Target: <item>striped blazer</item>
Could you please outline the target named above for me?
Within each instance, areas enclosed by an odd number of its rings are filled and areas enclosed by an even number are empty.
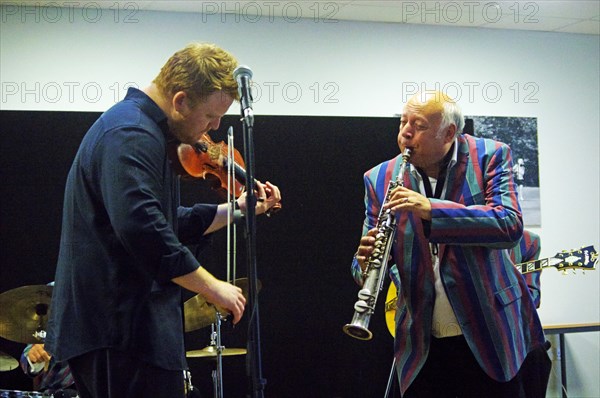
[[[522,217],[512,173],[512,161],[510,149],[507,145],[493,140],[461,135],[456,140],[457,158],[448,168],[445,187],[440,199],[430,198],[432,209],[430,222],[424,221],[409,212],[396,213],[397,231],[392,251],[394,266],[389,269],[393,279],[399,283],[394,348],[402,395],[421,369],[427,357],[431,338],[433,307],[435,297],[433,267],[429,243],[437,244],[440,264],[440,274],[445,290],[467,342],[482,369],[492,378],[501,382],[511,380],[519,369],[528,352],[545,342],[543,330],[525,280],[515,268],[508,251],[517,244],[523,233]],[[367,171],[364,176],[366,216],[363,227],[363,234],[374,227],[390,180],[397,178],[402,160],[398,156]],[[404,178],[404,186],[420,193],[418,175],[412,166]],[[354,260],[352,267],[353,274],[358,283],[362,283],[358,265]]]
[[[537,260],[541,251],[540,237],[532,231],[524,230],[523,235],[518,245],[509,251],[510,256],[512,261],[516,264]],[[535,304],[536,308],[539,308],[541,303],[541,270],[538,271],[526,273],[524,277]]]

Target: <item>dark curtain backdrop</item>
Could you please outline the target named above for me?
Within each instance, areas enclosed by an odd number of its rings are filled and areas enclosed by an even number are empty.
[[[349,266],[360,237],[363,218],[363,173],[372,166],[397,154],[396,138],[399,121],[395,118],[352,117],[270,116],[256,115],[253,138],[255,149],[255,177],[262,181],[268,180],[279,186],[283,196],[283,209],[271,218],[260,216],[257,220],[257,269],[262,288],[259,295],[262,371],[266,382],[265,397],[380,397],[384,395],[392,362],[392,338],[385,325],[383,303],[387,289],[387,281],[369,326],[375,337],[369,343],[354,339],[342,333],[342,326],[351,321],[358,288],[350,277]],[[82,137],[100,113],[79,112],[2,111],[0,138],[1,167],[0,224],[0,293],[25,285],[45,284],[53,279],[58,251],[64,185],[67,173]],[[245,397],[250,383],[246,371],[246,356],[223,357],[223,384],[225,397]],[[202,265],[219,277],[226,277],[226,230],[214,234],[213,245],[197,255]],[[205,397],[212,396],[212,372],[217,364],[211,358],[189,358],[192,382]],[[224,197],[203,180],[182,183],[182,204],[190,204],[199,201],[220,202]],[[234,329],[227,322],[223,327],[222,344],[230,348],[245,348],[248,325],[248,313]],[[243,155],[242,127],[238,116],[228,115],[223,120],[219,130],[211,134],[214,141],[222,141],[229,126],[234,126],[236,146]],[[0,389],[31,389],[31,383],[19,369],[0,373]],[[201,349],[210,343],[211,326],[186,334],[187,350]],[[237,279],[247,276],[243,225],[237,228]],[[24,345],[0,338],[0,351],[18,358]]]

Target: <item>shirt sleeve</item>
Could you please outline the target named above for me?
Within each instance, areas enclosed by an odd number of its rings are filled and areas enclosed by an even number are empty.
[[[480,157],[472,160],[475,164],[467,166],[466,179],[462,194],[465,203],[458,203],[446,200],[430,198],[432,219],[429,238],[432,243],[449,243],[463,245],[485,246],[491,248],[508,249],[514,247],[522,235],[523,227],[521,210],[518,201],[512,171],[512,160],[509,146],[497,142],[494,149],[481,149],[481,155],[471,153],[471,158]],[[480,167],[480,171],[472,170]]]
[[[177,212],[178,224],[178,238],[185,244],[197,244],[204,245],[210,241],[210,237],[204,234],[213,221],[217,211],[217,205],[213,204],[196,204],[191,207],[179,207]]]
[[[361,237],[366,235],[369,230],[377,226],[377,222],[379,215],[379,203],[377,199],[375,188],[372,183],[369,177],[369,173],[365,173],[363,180],[365,188],[364,198],[365,212],[365,218],[363,224]],[[359,263],[354,257],[351,264],[351,273],[354,280],[359,286],[362,286],[364,282],[364,278]]]

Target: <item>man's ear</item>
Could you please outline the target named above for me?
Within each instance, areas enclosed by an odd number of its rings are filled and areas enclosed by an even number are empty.
[[[446,130],[445,135],[445,142],[447,143],[453,141],[455,137],[457,128],[455,124],[451,123]]]
[[[184,91],[179,91],[173,95],[172,100],[172,105],[174,111],[182,116],[185,116],[189,114],[189,101],[187,95]]]

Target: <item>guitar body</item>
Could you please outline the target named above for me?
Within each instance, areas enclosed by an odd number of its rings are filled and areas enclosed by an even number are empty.
[[[394,283],[391,282],[388,289],[385,302],[385,319],[386,325],[392,337],[395,337],[395,319],[397,299],[397,289]]]

